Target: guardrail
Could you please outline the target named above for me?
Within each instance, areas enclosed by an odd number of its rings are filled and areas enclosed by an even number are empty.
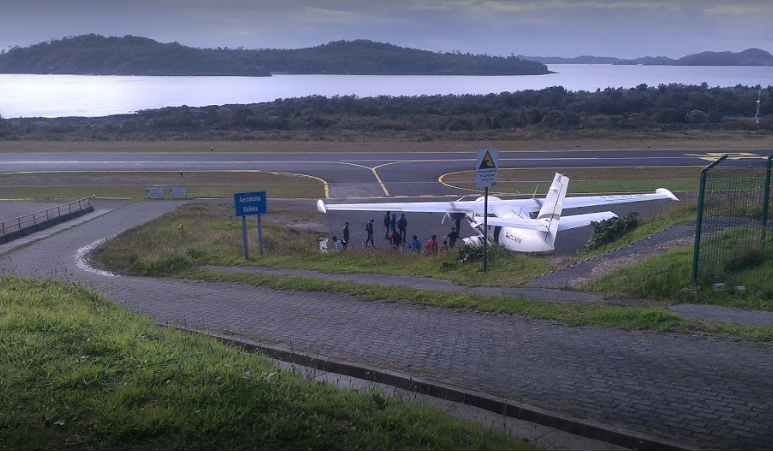
[[[35,230],[49,226],[73,217],[85,212],[93,210],[92,198],[88,197],[62,204],[54,207],[18,217],[8,220],[0,221],[0,238],[9,235],[22,233],[28,230]]]

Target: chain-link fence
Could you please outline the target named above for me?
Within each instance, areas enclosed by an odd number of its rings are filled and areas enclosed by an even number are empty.
[[[737,291],[752,289],[767,291],[773,287],[773,236],[769,219],[771,203],[771,163],[773,155],[766,160],[742,165],[720,164],[726,160],[726,155],[704,169],[701,174],[692,275],[692,282],[699,284],[724,285]]]

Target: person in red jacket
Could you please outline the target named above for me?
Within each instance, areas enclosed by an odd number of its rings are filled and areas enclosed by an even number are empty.
[[[438,253],[438,245],[436,239],[436,235],[432,235],[430,239],[428,240],[426,244],[427,254],[429,256],[436,256]]]

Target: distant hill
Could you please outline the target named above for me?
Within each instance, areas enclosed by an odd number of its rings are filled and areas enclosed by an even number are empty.
[[[273,73],[315,74],[392,75],[537,75],[550,73],[546,66],[540,62],[522,60],[512,56],[508,57],[454,53],[439,53],[362,40],[333,42],[315,47],[299,49],[203,49],[188,47],[175,43],[159,43],[151,39],[133,36],[111,37],[90,34],[40,43],[26,48],[16,47],[0,53],[0,73],[118,75],[208,75],[269,76]]]
[[[766,51],[755,48],[751,48],[738,53],[728,52],[704,52],[683,57],[677,60],[673,65],[704,66],[769,66],[773,65],[773,55]]]
[[[148,38],[130,36],[122,37],[107,37],[91,34],[44,42],[24,48],[16,47],[0,54],[0,73],[57,74],[120,75],[198,75],[205,76],[228,75],[251,76],[270,76],[269,71],[255,64],[252,58],[241,52],[225,50],[197,49],[174,43],[163,44]]]
[[[754,47],[737,53],[729,52],[713,52],[709,51],[685,56],[675,60],[664,56],[652,57],[648,56],[634,59],[621,59],[612,57],[582,56],[572,58],[550,57],[535,57],[519,55],[518,58],[550,64],[607,64],[630,65],[661,65],[684,66],[773,66],[773,55],[766,51]]]
[[[539,75],[551,73],[543,63],[527,61],[511,56],[507,57],[453,53],[440,53],[424,50],[399,47],[394,45],[364,40],[337,41],[315,47],[292,50],[288,49],[263,49],[255,51],[261,64],[272,72],[285,72],[299,74],[346,74],[369,75]]]

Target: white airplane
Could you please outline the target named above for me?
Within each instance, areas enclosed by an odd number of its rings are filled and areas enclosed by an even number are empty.
[[[488,201],[487,222],[488,230],[485,235],[490,243],[497,243],[512,251],[532,253],[549,253],[555,250],[556,235],[560,231],[587,226],[593,221],[597,222],[616,217],[615,213],[610,211],[564,216],[560,216],[563,209],[598,206],[664,199],[679,200],[669,189],[659,188],[654,193],[644,194],[610,195],[566,197],[569,178],[557,172],[545,198],[505,200],[490,195]],[[474,201],[374,203],[339,204],[327,204],[322,200],[317,201],[317,210],[322,213],[329,211],[377,211],[443,213],[455,219],[466,218],[471,227],[479,231],[480,235],[462,239],[466,244],[482,246],[484,238],[483,222],[484,198],[480,197]]]

